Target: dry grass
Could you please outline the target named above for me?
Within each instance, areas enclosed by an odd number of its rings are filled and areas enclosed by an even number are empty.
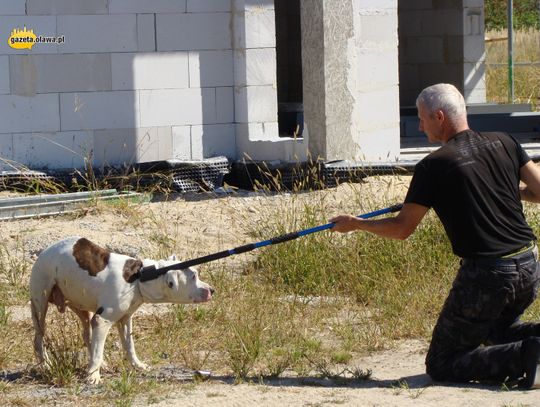
[[[514,91],[516,103],[531,103],[536,110],[540,110],[540,31],[535,30],[517,31],[514,36]],[[508,103],[509,99],[508,82],[508,41],[492,41],[486,43],[486,74],[487,98],[488,102]],[[507,31],[488,32],[485,36],[491,39],[500,38],[507,38]],[[531,63],[531,65],[522,65],[518,63]]]

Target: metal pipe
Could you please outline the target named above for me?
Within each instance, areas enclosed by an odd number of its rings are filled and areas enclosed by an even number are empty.
[[[266,246],[286,242],[310,234],[330,229],[336,224],[328,223],[326,224],[303,230],[282,235],[263,241],[242,246],[193,259],[160,268],[157,268],[153,265],[144,267],[130,277],[129,282],[134,282],[137,278],[144,282],[155,279],[164,274],[168,271],[182,269],[228,257],[232,255],[244,253]],[[389,213],[400,211],[403,204],[397,204],[392,206],[357,216],[358,218],[367,219]]]
[[[507,20],[508,26],[508,69],[509,103],[514,103],[514,75],[513,46],[513,0],[508,0],[508,4],[507,9],[508,16]]]

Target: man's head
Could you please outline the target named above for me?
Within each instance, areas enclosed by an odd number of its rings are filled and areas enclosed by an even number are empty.
[[[416,101],[420,121],[419,130],[427,134],[429,142],[446,142],[456,134],[468,128],[466,108],[464,98],[454,85],[441,83],[426,88],[420,93]]]

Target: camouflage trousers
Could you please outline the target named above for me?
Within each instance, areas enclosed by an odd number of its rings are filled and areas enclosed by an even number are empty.
[[[507,379],[516,379],[522,376],[524,370],[521,354],[522,340],[532,336],[540,336],[540,323],[525,323],[520,321],[520,317],[526,308],[535,300],[540,279],[540,265],[538,261],[537,247],[512,258],[492,259],[484,258],[471,260],[467,259],[463,260],[450,292],[445,302],[433,332],[432,339],[426,359],[426,370],[433,380],[462,382],[475,381],[492,381],[501,382]]]

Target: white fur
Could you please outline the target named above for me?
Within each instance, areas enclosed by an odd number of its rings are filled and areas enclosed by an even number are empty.
[[[123,275],[123,268],[126,260],[133,259],[128,256],[110,252],[108,264],[94,276],[79,266],[72,250],[80,237],[71,237],[54,244],[42,252],[33,266],[30,281],[30,289],[32,316],[35,331],[34,348],[39,363],[44,363],[48,360],[43,344],[43,337],[45,333],[45,318],[50,298],[57,298],[53,301],[62,313],[66,305],[76,313],[81,320],[83,328],[83,338],[89,352],[88,382],[95,384],[100,383],[100,368],[103,361],[103,349],[108,332],[113,324],[117,325],[123,347],[127,358],[135,368],[144,369],[149,368],[137,358],[134,347],[132,332],[132,315],[142,303],[192,303],[209,301],[214,290],[207,284],[199,280],[197,271],[191,268],[183,270],[172,270],[156,279],[142,283],[138,280],[132,283],[126,282]],[[155,261],[146,259],[142,261],[144,266],[154,265],[158,268],[175,263],[174,259]],[[101,308],[102,312],[96,313]]]

